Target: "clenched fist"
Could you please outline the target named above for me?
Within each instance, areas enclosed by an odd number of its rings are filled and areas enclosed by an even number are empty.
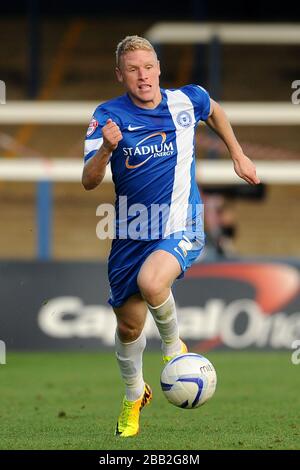
[[[112,119],[108,119],[105,126],[102,129],[103,141],[103,145],[109,152],[113,152],[117,147],[119,142],[123,137],[119,127]]]

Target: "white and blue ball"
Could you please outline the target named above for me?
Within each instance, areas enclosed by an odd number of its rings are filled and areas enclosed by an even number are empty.
[[[209,360],[203,356],[193,353],[187,353],[177,356],[167,363],[161,374],[161,388],[168,401],[172,404],[181,408],[188,409],[196,408],[202,405],[213,396],[216,388],[217,378],[215,368]]]

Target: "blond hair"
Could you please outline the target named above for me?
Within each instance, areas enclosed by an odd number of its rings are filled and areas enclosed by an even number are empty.
[[[119,65],[121,56],[131,51],[140,50],[152,51],[156,55],[155,49],[154,48],[150,42],[145,38],[135,35],[131,35],[133,36],[127,36],[117,45],[116,54],[116,63],[118,67]]]

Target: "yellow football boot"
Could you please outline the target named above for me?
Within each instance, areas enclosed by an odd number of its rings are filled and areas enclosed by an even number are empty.
[[[181,354],[184,354],[188,352],[188,349],[185,343],[181,340],[180,339],[181,345],[181,351],[172,355],[168,356],[163,356],[163,362],[166,363],[167,363],[172,359],[177,356]]]
[[[131,437],[136,435],[139,431],[139,423],[140,413],[142,409],[145,405],[149,404],[152,398],[152,391],[148,384],[145,384],[144,392],[140,399],[133,401],[128,400],[124,397],[122,406],[122,410],[117,422],[115,433],[116,436],[125,437]]]

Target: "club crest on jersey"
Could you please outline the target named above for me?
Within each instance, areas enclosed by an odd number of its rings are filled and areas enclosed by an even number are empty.
[[[92,118],[91,122],[90,120],[89,126],[87,132],[87,137],[91,136],[95,131],[98,126],[98,121],[94,118]]]
[[[181,111],[177,116],[177,118],[176,119],[178,124],[182,127],[186,128],[192,125],[192,118],[190,114],[186,111]]]

